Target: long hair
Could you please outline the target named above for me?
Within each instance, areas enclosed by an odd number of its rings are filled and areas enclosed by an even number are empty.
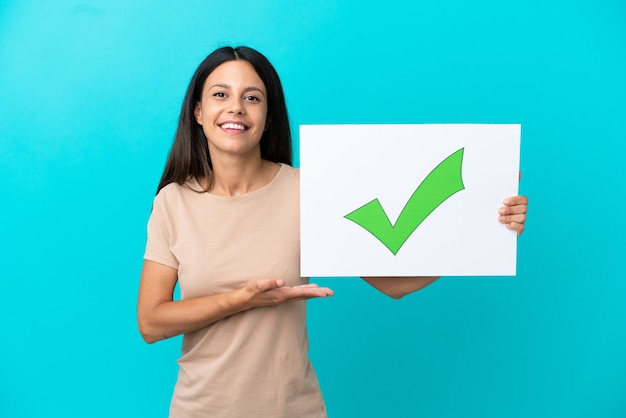
[[[195,71],[185,95],[173,144],[171,148],[157,189],[157,193],[165,186],[174,182],[182,185],[191,178],[205,177],[208,181],[207,191],[212,185],[212,165],[208,147],[208,142],[201,125],[197,123],[194,112],[197,103],[201,101],[203,88],[206,79],[218,66],[228,61],[243,60],[251,64],[265,85],[268,95],[267,120],[270,126],[263,132],[260,142],[261,158],[278,163],[292,164],[292,146],[290,126],[282,85],[275,69],[265,56],[252,48],[241,46],[236,48],[228,47],[219,48],[206,57]]]

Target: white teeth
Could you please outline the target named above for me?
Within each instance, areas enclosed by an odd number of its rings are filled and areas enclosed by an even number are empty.
[[[226,123],[221,125],[221,127],[225,129],[231,129],[244,130],[246,129],[244,125],[233,123]]]

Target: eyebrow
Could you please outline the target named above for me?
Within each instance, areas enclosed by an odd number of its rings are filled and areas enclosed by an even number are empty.
[[[266,93],[260,88],[258,87],[253,86],[249,86],[244,88],[244,92],[255,91],[257,91],[265,96]],[[209,91],[210,90],[217,87],[218,88],[232,89],[231,85],[219,83],[213,85],[209,87]]]

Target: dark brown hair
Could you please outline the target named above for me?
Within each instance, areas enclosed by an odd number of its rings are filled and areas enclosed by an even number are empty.
[[[162,176],[157,189],[157,194],[163,187],[173,182],[181,184],[193,177],[207,179],[209,188],[212,181],[212,165],[208,147],[208,142],[201,125],[197,123],[194,113],[195,105],[201,101],[203,87],[206,79],[218,66],[228,61],[245,60],[251,64],[265,85],[268,96],[267,120],[269,125],[262,135],[260,142],[261,158],[278,163],[292,164],[292,142],[288,114],[281,82],[275,69],[265,56],[251,48],[241,46],[236,48],[228,47],[219,48],[205,58],[194,73],[185,95],[173,144],[168,156]]]

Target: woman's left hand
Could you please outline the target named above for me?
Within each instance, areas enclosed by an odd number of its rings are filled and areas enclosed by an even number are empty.
[[[518,237],[523,231],[525,226],[528,198],[524,196],[514,196],[505,199],[503,202],[504,206],[498,209],[499,216],[498,221],[503,224],[508,228],[516,231]]]

